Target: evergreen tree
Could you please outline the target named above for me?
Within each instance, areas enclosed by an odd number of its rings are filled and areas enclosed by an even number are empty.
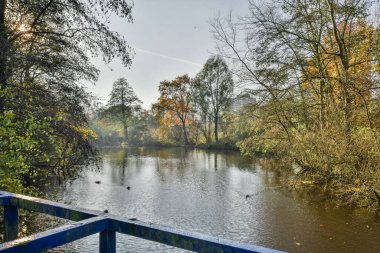
[[[109,107],[105,111],[106,114],[117,120],[121,122],[123,126],[125,141],[128,141],[128,122],[133,113],[140,110],[141,108],[140,104],[142,103],[140,99],[136,96],[132,88],[128,82],[125,78],[120,78],[114,82],[112,90],[110,96],[107,106]]]

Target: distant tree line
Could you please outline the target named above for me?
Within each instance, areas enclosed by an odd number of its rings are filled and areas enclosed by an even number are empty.
[[[117,145],[121,144],[136,145],[193,145],[218,143],[220,139],[220,129],[225,128],[223,124],[230,109],[234,92],[234,85],[232,74],[224,60],[219,56],[213,56],[208,59],[203,68],[193,79],[186,74],[178,77],[171,81],[165,80],[159,83],[159,97],[157,102],[153,104],[151,110],[142,110],[139,100],[125,78],[118,79],[114,84],[107,105],[98,107],[92,125],[98,136],[98,145]]]

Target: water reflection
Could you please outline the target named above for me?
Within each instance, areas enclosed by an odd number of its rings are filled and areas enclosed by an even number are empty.
[[[284,188],[282,182],[284,168],[276,169],[280,166],[291,166],[287,163],[268,160],[255,161],[244,159],[237,153],[213,152],[198,150],[138,148],[134,149],[102,149],[103,160],[99,170],[91,169],[85,170],[80,178],[67,186],[61,195],[65,202],[87,208],[103,210],[107,209],[113,214],[180,228],[229,239],[271,247],[292,252],[378,252],[380,243],[377,239],[380,232],[379,219],[367,214],[357,214],[350,210],[334,208],[319,204],[316,199],[294,193]],[[118,236],[118,252],[167,252],[176,250],[154,243],[150,243],[126,236]],[[93,236],[67,246],[63,249],[76,252],[92,252],[97,250],[98,239]],[[95,184],[98,179],[101,183]]]

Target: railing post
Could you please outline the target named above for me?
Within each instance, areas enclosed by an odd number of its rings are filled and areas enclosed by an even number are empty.
[[[18,225],[19,221],[18,214],[18,208],[14,206],[9,205],[5,205],[4,208],[4,240],[5,242],[10,241],[17,239],[18,231]]]
[[[114,231],[109,230],[105,230],[101,232],[100,231],[99,244],[99,253],[116,253],[116,232]]]

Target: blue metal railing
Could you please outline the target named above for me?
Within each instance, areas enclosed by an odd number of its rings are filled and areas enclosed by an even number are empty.
[[[261,253],[282,253],[280,251],[247,244],[230,241],[200,234],[143,222],[133,219],[122,218],[99,211],[89,210],[45,200],[7,192],[0,191],[0,205],[4,207],[4,238],[6,242],[0,245],[0,253],[20,252],[27,253],[39,252],[69,243],[93,234],[99,233],[99,253],[112,253],[116,252],[116,233],[121,233],[195,252],[236,253],[260,252]],[[19,239],[17,239],[18,229],[18,209],[22,209],[51,215],[57,217],[75,221],[74,223]]]

